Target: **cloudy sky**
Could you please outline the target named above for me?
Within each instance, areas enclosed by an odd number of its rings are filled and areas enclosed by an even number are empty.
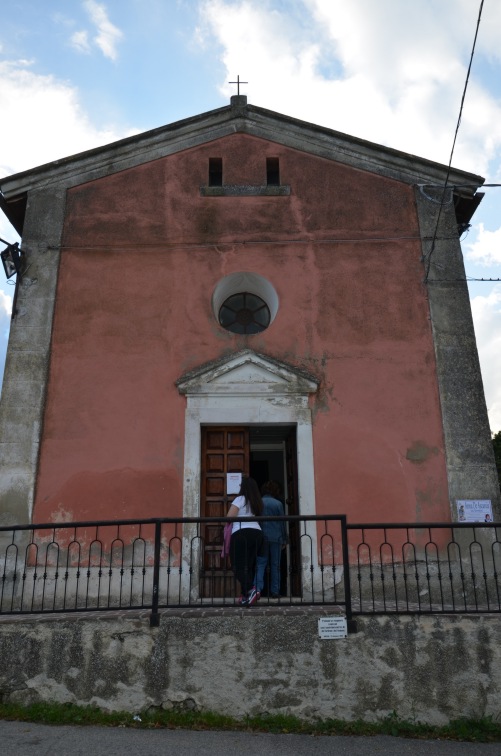
[[[264,0],[4,0],[0,5],[0,177],[227,104],[236,88],[227,83],[238,76],[249,83],[241,88],[251,103],[447,164],[449,159],[480,7],[479,0]],[[501,1],[485,0],[472,70],[453,160],[454,166],[484,176],[488,183],[501,183]],[[492,431],[501,430],[501,283],[476,283],[469,286]],[[501,188],[488,189],[463,244],[467,273],[471,278],[501,278]],[[2,279],[0,275],[0,374],[3,370],[13,288]],[[0,237],[14,242],[19,239],[2,215],[0,219]]]

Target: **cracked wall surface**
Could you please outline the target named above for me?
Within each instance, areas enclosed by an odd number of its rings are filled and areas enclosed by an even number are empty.
[[[94,705],[107,710],[143,711],[149,708],[213,711],[237,717],[262,714],[291,714],[304,719],[329,718],[375,721],[395,712],[401,718],[440,725],[459,717],[500,717],[501,673],[501,629],[498,616],[358,617],[358,633],[339,640],[322,640],[318,633],[318,613],[301,611],[277,615],[238,611],[230,615],[188,612],[162,616],[159,628],[149,628],[148,616],[106,616],[3,620],[0,624],[0,700],[25,704],[41,701]]]

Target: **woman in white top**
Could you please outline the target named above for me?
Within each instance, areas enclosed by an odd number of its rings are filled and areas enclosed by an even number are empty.
[[[236,577],[241,585],[242,592],[241,605],[246,606],[252,606],[257,600],[259,596],[255,586],[256,559],[262,548],[263,542],[263,537],[259,522],[233,522],[230,549],[230,558],[232,567]],[[238,497],[234,499],[226,516],[230,517],[252,517],[261,516],[263,509],[263,504],[256,481],[249,477],[243,477]]]

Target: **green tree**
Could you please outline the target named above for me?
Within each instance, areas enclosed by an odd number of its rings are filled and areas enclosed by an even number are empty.
[[[492,441],[493,443],[494,452],[500,487],[501,490],[501,431],[498,431],[493,437]]]

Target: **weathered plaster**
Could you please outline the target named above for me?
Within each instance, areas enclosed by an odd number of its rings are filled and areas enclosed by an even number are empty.
[[[423,244],[423,285],[427,287],[435,352],[445,446],[450,502],[452,519],[457,519],[456,499],[490,499],[493,505],[494,519],[501,520],[501,508],[498,479],[495,466],[482,380],[462,254],[457,232],[457,223],[452,202],[447,201],[440,211],[440,219],[437,225],[442,189],[428,187],[426,194],[416,189],[416,199]],[[425,272],[429,270],[428,281],[424,282]],[[432,241],[435,236],[435,241],[432,253]]]
[[[25,223],[22,248],[24,270],[11,325],[0,408],[0,524],[24,524],[31,520],[35,489],[35,482],[42,430],[47,378],[49,368],[52,325],[59,260],[59,247],[63,223],[65,203],[65,190],[53,185],[50,189],[37,190],[30,194]]]
[[[227,388],[203,405],[209,414],[197,423],[298,423],[298,448],[313,449],[315,477],[306,488],[316,494],[302,496],[301,506],[321,512],[345,512],[353,519],[387,519],[446,518],[449,510],[439,403],[427,302],[421,287],[420,245],[413,190],[392,180],[359,172],[336,162],[293,151],[244,134],[233,134],[223,140],[69,189],[52,344],[51,369],[37,488],[36,518],[47,521],[61,507],[76,518],[160,516],[177,516],[188,510],[195,494],[183,503],[184,469],[192,469],[192,456],[183,463],[186,401],[174,384],[185,371],[249,348],[317,376],[321,386],[304,410],[310,442],[300,447],[304,421],[291,408],[291,400],[274,402],[275,414],[268,412],[272,400],[261,392],[259,415],[241,414],[239,397],[231,397],[233,417],[220,412]],[[280,306],[269,329],[254,336],[238,336],[221,329],[212,311],[212,292],[223,277],[243,271],[262,274],[276,290]],[[214,149],[221,153],[230,183],[245,173],[251,182],[262,174],[267,152],[278,156],[295,192],[289,197],[200,198],[198,188]],[[440,450],[418,466],[406,459],[407,449],[418,440]],[[94,482],[114,471],[131,471],[116,476],[116,486],[96,499]],[[314,474],[305,451],[302,481]],[[143,297],[137,294],[138,271],[148,285]],[[408,239],[380,242],[393,234]],[[162,492],[157,483],[166,477],[169,482]],[[79,501],[86,497],[89,503],[83,514]],[[333,196],[326,208],[324,196]]]
[[[501,628],[498,616],[358,617],[358,633],[341,640],[320,640],[318,633],[318,612],[298,611],[270,614],[257,609],[220,614],[196,611],[162,615],[159,628],[150,628],[147,617],[128,616],[112,617],[1,620],[0,625],[0,700],[27,704],[42,700],[96,705],[105,709],[138,712],[153,707],[184,710],[209,710],[238,717],[260,714],[292,714],[305,719],[327,718],[377,720],[395,712],[398,717],[439,725],[460,717],[500,717],[501,677]]]

